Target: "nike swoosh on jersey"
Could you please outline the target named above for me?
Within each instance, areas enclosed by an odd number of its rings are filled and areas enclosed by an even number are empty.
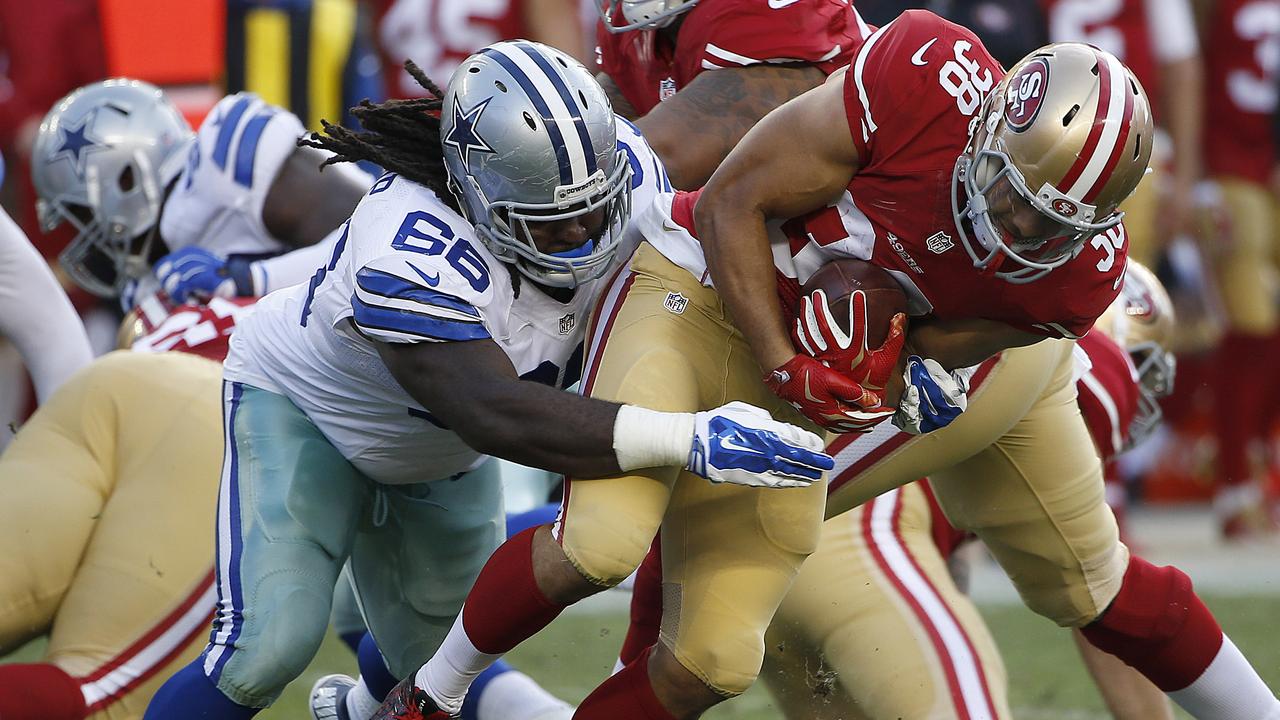
[[[800,0],[768,0],[768,6],[772,9],[781,9],[796,3]]]
[[[919,48],[911,58],[911,62],[915,65],[919,66],[923,66],[927,65],[927,61],[923,57],[924,54],[929,48],[938,38],[934,37]]]
[[[412,270],[420,276],[427,285],[434,287],[439,284],[440,277],[438,273],[430,276],[423,271],[412,264],[406,263]]]
[[[664,219],[662,222],[663,230],[670,232],[688,232],[682,227],[674,224]]]

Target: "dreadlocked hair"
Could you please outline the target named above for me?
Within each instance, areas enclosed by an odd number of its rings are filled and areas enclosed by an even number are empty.
[[[403,67],[430,96],[418,99],[395,99],[373,104],[367,98],[351,109],[352,114],[365,129],[354,130],[322,120],[323,134],[313,132],[298,139],[298,145],[317,148],[334,153],[320,167],[343,162],[368,161],[430,189],[457,212],[459,207],[448,187],[447,174],[440,148],[440,115],[445,93],[411,60],[406,60]]]

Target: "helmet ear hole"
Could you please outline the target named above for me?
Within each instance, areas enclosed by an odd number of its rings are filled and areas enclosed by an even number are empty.
[[[495,80],[495,87],[501,92],[506,93],[508,92],[507,88],[504,83],[498,80]]]
[[[1076,104],[1064,115],[1062,122],[1063,126],[1066,128],[1078,113],[1080,109],[1080,105]]]
[[[531,130],[535,130],[536,132],[537,127],[536,123],[531,115],[527,111],[522,113],[522,117]]]
[[[119,188],[122,192],[128,192],[134,189],[136,185],[136,181],[133,164],[130,164],[122,171],[118,177],[117,181]]]

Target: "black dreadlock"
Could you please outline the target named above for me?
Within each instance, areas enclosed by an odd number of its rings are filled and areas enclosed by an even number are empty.
[[[322,149],[335,153],[322,166],[343,162],[369,161],[432,190],[455,211],[460,210],[448,187],[447,174],[440,148],[440,116],[444,93],[412,60],[405,60],[404,68],[430,96],[419,99],[396,99],[374,104],[365,98],[350,113],[363,125],[364,130],[354,130],[322,120],[322,127],[327,136],[314,132],[299,139],[298,145]]]

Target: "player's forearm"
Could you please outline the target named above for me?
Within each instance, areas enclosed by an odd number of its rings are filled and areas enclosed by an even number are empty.
[[[1003,323],[978,319],[947,321],[932,319],[913,320],[903,356],[914,355],[935,360],[947,370],[953,370],[970,367],[979,364],[1000,351],[1014,347],[1029,345],[1044,339],[1042,336],[1015,329]]]
[[[270,258],[256,261],[251,264],[251,270],[253,281],[253,294],[261,296],[282,288],[305,282],[316,273],[317,269],[328,263],[333,253],[334,246],[342,232],[336,230],[321,242]]]
[[[1202,171],[1200,147],[1203,111],[1203,72],[1200,57],[1196,56],[1164,65],[1164,87],[1177,88],[1176,92],[1165,93],[1165,124],[1174,144],[1174,178],[1182,187],[1189,188],[1200,178]]]
[[[766,232],[763,212],[729,193],[707,195],[703,193],[695,210],[695,223],[715,288],[750,346],[762,370],[767,371],[786,363],[797,353],[784,320],[785,315],[777,294],[776,273]]]

